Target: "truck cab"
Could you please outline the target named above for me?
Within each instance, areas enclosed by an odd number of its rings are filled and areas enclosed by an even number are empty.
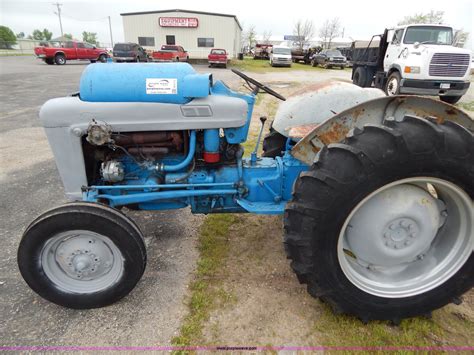
[[[384,89],[387,95],[410,94],[439,96],[441,100],[450,103],[455,103],[466,93],[470,85],[469,76],[469,69],[471,58],[470,51],[453,46],[453,30],[450,26],[434,24],[415,24],[413,25],[405,25],[385,30],[379,42],[377,59],[369,60],[368,56],[361,55],[362,60],[355,61],[355,67],[353,73],[353,80],[358,67],[362,66],[366,70],[359,69],[357,77],[366,75],[365,85],[370,84],[375,75],[375,86]],[[368,45],[364,52],[371,52]]]

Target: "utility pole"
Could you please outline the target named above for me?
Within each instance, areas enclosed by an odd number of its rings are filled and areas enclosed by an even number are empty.
[[[61,18],[61,8],[62,4],[58,3],[53,3],[57,8],[57,12],[53,12],[58,15],[59,19],[61,35],[62,38],[63,36],[63,30]]]
[[[108,15],[109,29],[110,33],[111,47],[113,48],[114,46],[112,34],[111,21],[110,15],[109,17]]]

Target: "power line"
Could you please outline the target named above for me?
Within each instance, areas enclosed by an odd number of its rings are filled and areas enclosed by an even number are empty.
[[[112,31],[111,20],[110,16],[104,17],[97,19],[78,19],[71,16],[65,15],[62,16],[78,21],[87,22],[98,22],[104,20],[108,20],[110,36],[111,43],[113,48],[113,40]],[[63,31],[61,19],[61,10],[60,6],[62,6],[62,4],[58,3],[54,3],[53,5],[57,6],[58,11],[54,13],[58,15],[60,23],[61,33],[61,37],[63,37]]]
[[[53,3],[57,8],[57,12],[53,12],[58,15],[60,25],[61,37],[63,37],[63,30],[61,18],[61,8],[62,4],[58,3]]]
[[[79,19],[68,15],[64,15],[63,13],[63,16],[77,21],[84,22],[96,22],[104,20],[105,20],[109,17],[104,17],[96,19]]]

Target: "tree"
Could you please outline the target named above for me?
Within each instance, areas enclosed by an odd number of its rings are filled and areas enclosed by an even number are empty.
[[[411,16],[407,16],[402,20],[397,24],[399,25],[416,24],[439,24],[443,22],[444,15],[444,11],[436,11],[432,10],[428,13],[418,13]]]
[[[262,36],[262,40],[263,44],[270,44],[270,39],[272,35],[272,32],[270,31],[264,31]]]
[[[323,26],[319,29],[319,34],[323,41],[323,47],[327,49],[331,47],[332,40],[338,36],[339,36],[341,31],[340,30],[341,27],[339,19],[337,17],[330,20],[328,19],[324,22]]]
[[[43,30],[35,29],[32,34],[33,35],[28,36],[29,39],[40,40],[40,41],[43,40],[47,41],[51,40],[53,33],[48,30],[49,29],[44,28]]]
[[[49,29],[44,28],[42,32],[43,32],[43,39],[47,41],[50,41],[52,37],[53,33],[48,30]]]
[[[312,21],[310,20],[306,20],[303,22],[304,21],[300,19],[294,25],[294,27],[293,34],[298,37],[297,43],[301,50],[304,46],[304,45],[308,43],[311,38],[314,34],[314,25]]]
[[[44,36],[43,32],[38,29],[35,29],[30,37],[32,37],[32,39],[37,40],[44,40]]]
[[[249,47],[249,50],[253,47],[256,42],[256,32],[255,27],[254,25],[250,25],[248,29],[245,31],[244,35],[244,39],[245,45]]]
[[[20,32],[16,34],[16,38],[21,39],[25,38],[25,34],[24,32]]]
[[[13,31],[8,27],[4,26],[0,26],[0,48],[3,49],[11,49],[14,44],[16,44],[16,37]]]
[[[70,40],[73,40],[73,38],[72,34],[66,33],[64,33],[63,37]]]
[[[83,37],[83,41],[94,45],[98,46],[97,33],[83,31],[85,32],[82,33]]]

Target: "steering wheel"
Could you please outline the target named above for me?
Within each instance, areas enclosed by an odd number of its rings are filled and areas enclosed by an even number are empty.
[[[235,69],[231,69],[233,73],[234,73],[240,77],[248,83],[250,83],[254,85],[258,88],[275,97],[283,101],[286,101],[286,98],[279,94],[273,90],[254,79]]]

